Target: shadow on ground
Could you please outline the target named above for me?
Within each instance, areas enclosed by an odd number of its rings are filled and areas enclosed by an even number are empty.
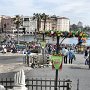
[[[79,69],[86,70],[90,70],[88,67],[82,67],[76,66],[72,66],[68,68],[73,69]]]

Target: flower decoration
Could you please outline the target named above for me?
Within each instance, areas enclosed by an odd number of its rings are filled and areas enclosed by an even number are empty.
[[[53,52],[52,55],[55,56],[63,56],[63,54],[59,52],[58,54],[55,52]]]
[[[87,33],[80,31],[69,31],[71,32],[63,31],[54,30],[51,30],[43,32],[41,31],[36,33],[39,34],[43,34],[43,33],[47,36],[52,37],[56,37],[57,36],[69,38],[76,37],[87,38],[89,35]]]
[[[70,32],[64,31],[55,31],[49,30],[51,31],[45,31],[45,35],[47,36],[51,36],[49,37],[53,36],[57,36],[69,38],[72,37],[80,37],[78,36],[83,37],[88,37],[88,33],[87,35],[86,33],[81,31],[80,33],[80,31],[74,32],[76,31],[71,32],[70,30]]]

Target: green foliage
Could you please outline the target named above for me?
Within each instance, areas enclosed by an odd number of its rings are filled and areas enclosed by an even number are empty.
[[[56,30],[56,31],[51,30],[49,31],[45,31],[45,35],[48,36],[57,36],[69,38],[72,37],[80,37],[85,38],[83,37],[87,38],[88,36],[88,34],[84,32],[80,31],[69,31],[71,32],[64,31],[60,31]],[[38,32],[38,34],[42,34],[44,32]]]
[[[19,28],[20,24],[21,26],[22,21],[21,17],[18,15],[16,15],[13,19],[14,23],[16,26],[16,28]]]

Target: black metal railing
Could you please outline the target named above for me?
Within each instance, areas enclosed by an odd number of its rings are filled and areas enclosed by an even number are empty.
[[[6,90],[11,89],[13,88],[14,84],[14,80],[11,78],[7,79],[9,78],[4,78],[6,79],[1,78],[0,80],[0,84],[4,86],[6,89]]]
[[[33,79],[28,79],[24,80],[26,81],[26,86],[28,89],[29,90],[54,90],[55,84],[55,80],[49,79],[36,79],[38,78],[35,79],[31,78]],[[65,80],[61,80],[59,79],[58,81],[58,85],[57,86],[58,90],[71,90],[71,82],[73,82],[69,80],[71,79]],[[1,84],[7,89],[5,90],[12,89],[14,86],[14,80],[10,78],[10,79],[5,78],[7,79],[2,79],[0,80],[0,84]]]

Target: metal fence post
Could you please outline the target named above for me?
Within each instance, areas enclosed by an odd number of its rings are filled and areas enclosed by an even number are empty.
[[[55,85],[54,85],[55,80],[52,79],[42,79],[42,78],[41,79],[37,79],[38,78],[34,79],[32,78],[32,79],[30,79],[28,78],[25,81],[26,82],[26,86],[28,88],[28,90],[32,89],[31,90],[34,90],[35,89],[35,90],[39,90],[40,89],[40,90],[43,90],[44,89],[45,90],[49,89],[50,90],[54,89]],[[57,88],[57,90],[71,90],[71,81],[70,80],[62,80],[62,81],[60,79],[58,81],[59,84],[57,85],[58,88]],[[14,82],[13,79],[10,78],[10,79],[7,79],[7,78],[5,80],[3,79],[0,80],[0,84],[4,85],[5,88],[6,88],[6,90],[8,90],[8,89],[12,89],[14,85]],[[79,81],[78,82],[77,85],[79,85]],[[77,90],[79,90],[79,86]],[[35,83],[35,82],[37,82]],[[60,83],[62,83],[60,84]],[[79,79],[78,79],[79,80]],[[36,89],[35,88],[36,88]]]
[[[27,53],[27,64],[29,67],[29,57]]]
[[[7,90],[7,85],[8,81],[7,83],[7,77],[6,80],[6,90]]]
[[[89,70],[90,68],[90,46],[89,48]]]
[[[70,79],[66,80],[68,81],[67,84],[67,90],[71,90],[71,83]]]
[[[69,85],[69,83],[67,83],[67,90],[70,90]]]
[[[79,90],[79,78],[77,81],[77,90]]]

